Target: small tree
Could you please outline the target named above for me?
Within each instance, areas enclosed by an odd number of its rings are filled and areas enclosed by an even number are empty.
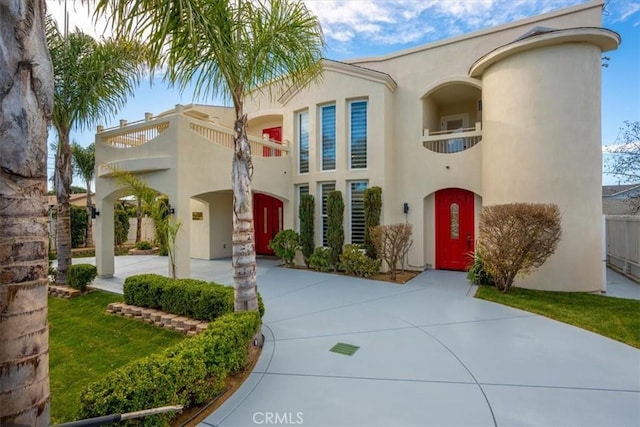
[[[370,230],[374,227],[379,225],[380,221],[382,202],[382,188],[375,186],[365,190],[363,195],[365,225],[364,246],[367,256],[376,260],[377,256],[375,246],[372,241]]]
[[[85,245],[86,228],[87,224],[90,220],[88,215],[86,209],[79,206],[71,205],[70,206],[71,242],[73,248],[77,248]]]
[[[93,142],[84,148],[74,141],[71,147],[73,159],[73,171],[75,175],[83,179],[86,185],[86,212],[90,218],[92,210],[91,193],[91,184],[95,175],[95,145]],[[85,227],[85,238],[84,240],[85,246],[90,247],[94,246],[93,240],[92,221],[88,220]],[[73,185],[70,190],[73,194]],[[73,223],[72,225],[72,234],[73,232]]]
[[[554,253],[561,236],[561,216],[558,206],[554,204],[543,204],[516,203],[483,207],[481,212],[477,250],[482,253],[485,271],[492,277],[498,289],[505,293],[513,284],[516,277],[524,277],[540,266]]]
[[[378,254],[381,259],[385,261],[389,269],[390,279],[395,281],[396,277],[396,270],[398,266],[402,261],[403,255],[406,254],[413,242],[412,237],[412,225],[405,223],[397,223],[399,224],[381,225],[376,226],[371,229],[371,238]]]
[[[128,237],[129,225],[129,216],[126,210],[121,203],[117,203],[114,210],[114,243],[116,246],[120,246],[126,243]]]
[[[315,211],[315,200],[313,196],[314,195],[306,194],[301,197],[299,210],[300,228],[300,248],[306,265],[309,267],[309,257],[313,254],[315,247],[314,223]]]
[[[329,251],[329,259],[334,271],[337,271],[344,242],[344,229],[343,225],[344,205],[341,191],[333,191],[328,193],[327,198],[327,219],[328,223],[327,236],[327,240]]]
[[[293,267],[296,250],[298,249],[300,237],[294,230],[289,229],[280,231],[269,243],[268,247],[273,250],[276,255],[282,259],[286,267]]]
[[[640,121],[625,121],[614,144],[608,145],[603,148],[609,154],[606,164],[606,172],[617,176],[626,182],[636,182],[640,181]]]
[[[170,263],[170,269],[172,278],[175,279],[177,278],[176,273],[176,260],[175,256],[176,252],[176,243],[177,235],[182,225],[182,222],[174,219],[172,216],[169,216],[164,219],[165,234],[167,242],[167,253],[169,257]]]

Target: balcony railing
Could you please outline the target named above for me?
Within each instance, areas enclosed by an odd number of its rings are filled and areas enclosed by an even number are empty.
[[[106,132],[101,141],[108,145],[118,148],[132,148],[142,145],[155,138],[169,128],[169,121],[155,121],[149,124],[147,120],[129,124],[125,121],[121,121],[120,127],[105,130],[98,126],[98,133]],[[120,133],[117,129],[121,129]]]
[[[189,126],[191,130],[208,140],[231,150],[234,150],[234,144],[235,132],[231,129],[212,123],[196,119],[189,118]],[[248,138],[251,150],[251,155],[259,157],[276,157],[287,156],[289,151],[286,141],[282,144],[267,137],[261,138],[249,135]]]
[[[468,149],[479,143],[482,139],[482,128],[480,122],[476,122],[475,127],[469,128],[462,128],[454,130],[438,131],[431,132],[425,128],[422,140],[424,147],[434,152],[448,154],[460,152]]]
[[[102,143],[117,148],[134,148],[152,141],[170,127],[171,115],[154,118],[148,113],[144,120],[128,124],[126,121],[122,120],[119,127],[110,128],[106,130],[98,126],[98,133],[102,135]],[[207,140],[230,150],[234,150],[234,140],[235,134],[234,130],[208,120],[204,120],[190,116],[178,111],[189,124],[189,129]],[[276,157],[287,156],[289,151],[286,141],[282,144],[265,136],[261,137],[248,136],[252,156],[263,157]]]

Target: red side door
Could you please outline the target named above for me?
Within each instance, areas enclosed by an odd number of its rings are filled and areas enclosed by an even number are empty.
[[[269,139],[281,144],[282,138],[282,127],[274,127],[272,128],[267,128],[262,130],[262,135],[268,135]],[[275,150],[268,147],[263,147],[263,157],[280,157],[283,153],[279,150]]]
[[[435,195],[436,233],[436,269],[464,270],[472,260],[470,255],[474,250],[474,193],[461,189],[451,188],[438,191]]]
[[[254,194],[253,207],[254,205],[254,222],[256,249],[256,254],[269,255],[275,254],[268,246],[269,241],[282,229],[283,213],[283,202],[270,196],[263,194]]]

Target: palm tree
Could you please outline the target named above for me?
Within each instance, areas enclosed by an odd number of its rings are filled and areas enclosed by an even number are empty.
[[[74,174],[85,181],[86,185],[86,206],[88,218],[85,234],[85,247],[93,247],[92,217],[91,184],[95,175],[95,146],[93,142],[85,148],[75,142],[72,145],[73,166]]]
[[[0,425],[48,425],[50,404],[48,358],[47,292],[48,237],[46,209],[43,200],[47,186],[47,125],[53,109],[53,72],[44,34],[45,0],[0,1],[0,100],[0,225],[0,251],[2,255],[0,281]]]
[[[300,0],[287,0],[132,0],[125,2],[117,0],[97,0],[97,13],[107,16],[119,31],[147,37],[154,65],[166,65],[168,80],[182,88],[194,82],[196,95],[220,95],[233,103],[236,116],[233,160],[232,165],[233,207],[233,262],[236,311],[257,310],[257,284],[251,182],[253,168],[247,134],[247,117],[243,108],[245,100],[254,91],[267,91],[271,94],[280,93],[293,85],[304,86],[320,75],[324,40],[319,22]]]
[[[141,44],[131,39],[109,39],[99,42],[77,29],[66,37],[61,34],[53,20],[49,19],[47,23],[47,40],[51,54],[55,78],[54,91],[54,106],[52,122],[58,137],[54,183],[57,199],[57,254],[58,262],[56,283],[66,283],[67,270],[71,262],[71,244],[69,191],[72,179],[70,135],[70,131],[76,127],[87,128],[98,120],[114,114],[123,106],[137,84],[144,71],[145,51]]]

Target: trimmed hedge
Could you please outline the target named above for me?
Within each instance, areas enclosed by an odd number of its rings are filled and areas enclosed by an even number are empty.
[[[97,270],[96,266],[88,264],[76,264],[69,266],[67,274],[67,282],[69,286],[82,292],[84,292],[89,284],[97,277]]]
[[[82,419],[117,413],[125,413],[163,406],[180,404],[186,407],[207,402],[223,391],[225,378],[244,369],[248,363],[247,348],[261,324],[260,315],[255,312],[228,313],[211,323],[208,329],[200,334],[171,347],[159,354],[137,360],[109,374],[105,378],[86,387],[81,393],[80,409],[77,418]],[[136,421],[136,425],[153,426],[166,426],[176,414],[172,413],[142,418]]]
[[[184,316],[199,320],[211,321],[223,315],[234,311],[234,291],[233,287],[218,284],[194,279],[175,279],[155,274],[143,274],[128,277],[125,281],[123,286],[125,303],[132,305],[157,309],[170,313]],[[258,293],[258,300],[260,316],[264,315],[264,305],[261,297]]]

